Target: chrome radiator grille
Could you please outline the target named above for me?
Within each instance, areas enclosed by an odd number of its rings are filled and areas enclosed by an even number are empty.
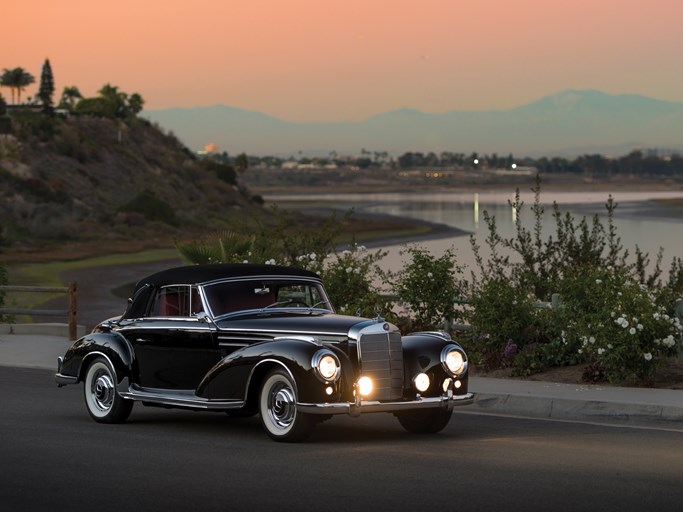
[[[362,334],[358,341],[358,351],[362,375],[370,377],[373,382],[373,391],[370,398],[376,400],[393,400],[401,398],[403,389],[403,358],[401,336],[399,332],[383,332]]]

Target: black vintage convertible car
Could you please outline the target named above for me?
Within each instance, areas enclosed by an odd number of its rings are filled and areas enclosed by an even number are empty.
[[[358,415],[373,412],[392,412],[407,431],[418,433],[437,433],[448,424],[454,406],[472,403],[473,395],[468,392],[467,356],[462,348],[442,332],[418,332],[402,337],[397,327],[380,318],[369,319],[335,314],[319,276],[305,270],[271,265],[219,264],[179,267],[158,272],[137,283],[124,315],[100,323],[91,333],[74,342],[63,358],[59,358],[56,379],[59,386],[83,382],[85,402],[90,415],[96,422],[113,423],[126,421],[136,400],[147,406],[176,407],[225,412],[234,416],[258,415],[268,436],[279,441],[299,441],[305,439],[315,424],[336,414]]]

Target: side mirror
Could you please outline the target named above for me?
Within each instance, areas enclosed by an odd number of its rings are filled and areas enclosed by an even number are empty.
[[[201,311],[196,314],[196,316],[199,322],[204,323],[213,323],[211,319],[208,314],[204,311]]]

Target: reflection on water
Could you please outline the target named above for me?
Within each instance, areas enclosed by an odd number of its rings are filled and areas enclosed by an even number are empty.
[[[514,199],[514,192],[486,191],[463,193],[450,192],[417,194],[411,193],[285,195],[268,197],[268,201],[289,200],[328,201],[348,203],[357,209],[418,219],[452,226],[473,234],[482,248],[482,256],[487,256],[484,240],[489,233],[484,214],[495,217],[497,227],[500,235],[506,239],[515,235],[515,211],[508,203]],[[612,197],[619,204],[614,219],[623,246],[633,255],[636,244],[654,260],[659,247],[664,247],[663,270],[668,271],[672,256],[683,256],[683,219],[646,216],[642,213],[647,209],[647,200],[662,198],[683,198],[683,192],[642,192],[612,192]],[[598,214],[606,227],[606,212],[605,205],[610,194],[606,192],[542,192],[541,199],[545,209],[542,221],[544,242],[551,235],[555,238],[556,225],[552,213],[552,203],[557,202],[562,212],[570,212],[577,222],[585,216],[590,218]],[[474,263],[469,237],[462,236],[436,240],[423,241],[419,244],[438,256],[451,247],[455,248],[460,262],[473,271]],[[520,222],[526,229],[533,230],[535,218],[531,209],[535,196],[530,192],[521,192],[521,198],[524,203],[520,216]],[[400,269],[403,264],[399,246],[385,247],[390,252],[385,261],[386,266],[394,270]]]

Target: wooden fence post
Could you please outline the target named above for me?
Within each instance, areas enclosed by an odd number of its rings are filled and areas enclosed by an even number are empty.
[[[77,339],[77,282],[70,282],[68,286],[68,323],[69,339],[73,341]]]

